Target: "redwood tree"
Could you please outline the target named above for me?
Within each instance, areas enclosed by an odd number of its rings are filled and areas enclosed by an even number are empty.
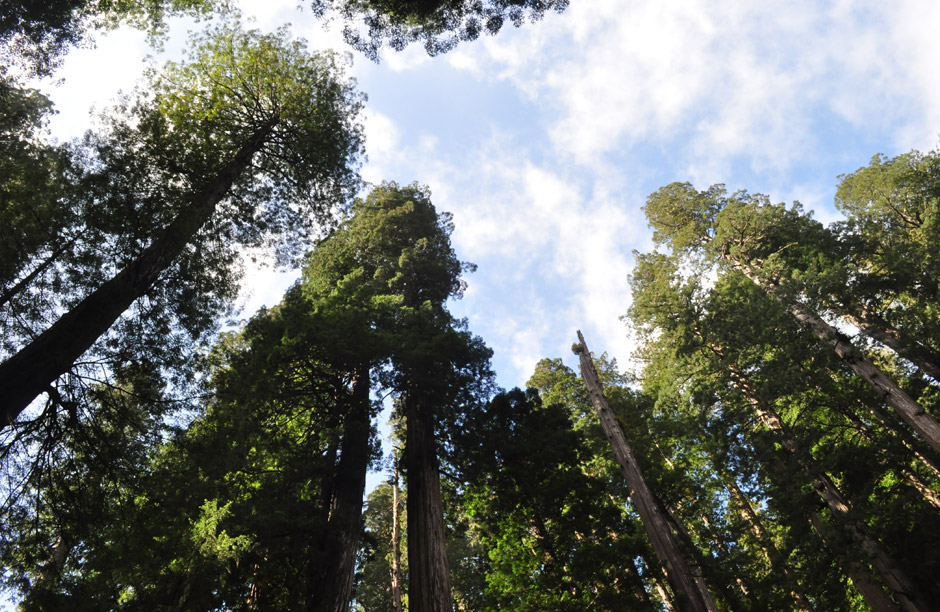
[[[87,352],[108,362],[135,351],[115,333],[96,344],[110,329],[123,330],[130,319],[124,313],[146,314],[163,340],[186,334],[196,338],[215,324],[214,317],[237,290],[239,246],[265,247],[284,263],[301,252],[304,237],[352,195],[359,183],[354,169],[362,141],[355,121],[361,100],[345,79],[334,55],[309,55],[298,41],[289,41],[283,31],[267,36],[226,23],[195,39],[189,60],[151,73],[150,82],[109,117],[106,131],[89,135],[73,157],[80,163],[57,206],[70,210],[63,248],[42,249],[11,278],[1,316],[5,323],[4,360],[0,365],[0,426],[9,427],[32,400],[50,389]],[[154,336],[148,349],[158,353],[162,344]]]

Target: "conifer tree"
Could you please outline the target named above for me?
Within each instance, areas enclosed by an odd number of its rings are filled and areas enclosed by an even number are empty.
[[[5,355],[0,370],[2,428],[9,427],[32,400],[49,390],[90,349],[107,361],[109,353],[134,352],[133,343],[122,343],[119,336],[130,307],[149,315],[163,341],[182,334],[197,338],[214,324],[214,318],[238,288],[238,246],[263,246],[277,252],[280,262],[296,256],[305,236],[351,196],[359,183],[353,168],[360,150],[360,131],[354,122],[361,100],[342,76],[342,70],[332,55],[310,55],[283,33],[264,35],[224,24],[195,40],[189,63],[169,64],[164,71],[152,74],[149,86],[112,115],[106,132],[90,136],[79,152],[85,160],[75,183],[56,204],[55,215],[66,220],[64,249],[39,249],[29,261],[17,262],[4,278]],[[113,326],[118,333],[95,345]],[[154,338],[148,350],[158,351],[162,343]]]

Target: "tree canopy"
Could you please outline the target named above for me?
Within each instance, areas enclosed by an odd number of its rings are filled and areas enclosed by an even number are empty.
[[[377,60],[379,52],[385,45],[399,52],[411,43],[420,42],[431,56],[449,51],[462,41],[473,41],[483,34],[496,35],[507,22],[518,28],[528,21],[535,22],[551,11],[562,12],[569,6],[569,0],[312,0],[313,11],[325,16],[331,9],[338,11],[345,21],[344,36],[347,42],[373,60]]]
[[[137,346],[178,356],[182,347],[166,343],[169,337],[184,343],[212,328],[220,311],[237,291],[241,247],[265,248],[277,262],[291,262],[303,251],[303,240],[329,220],[359,188],[356,166],[362,145],[356,118],[362,99],[342,76],[342,64],[331,54],[310,55],[284,32],[267,36],[226,23],[194,39],[190,60],[151,73],[148,85],[110,115],[105,128],[69,150],[78,167],[63,178],[63,199],[49,204],[66,223],[51,236],[48,227],[38,227],[36,240],[23,240],[24,247],[35,242],[44,247],[11,259],[2,285],[10,296],[4,307],[6,360],[0,365],[0,380],[8,392],[2,403],[6,426],[33,400],[66,372],[90,347],[107,361],[126,362]],[[6,208],[13,212],[30,204],[10,200]]]
[[[592,356],[578,331],[579,374],[558,357],[538,360],[525,389],[498,389],[488,346],[448,306],[464,294],[473,265],[460,260],[452,242],[453,218],[437,209],[426,186],[361,182],[363,95],[357,92],[340,55],[311,52],[284,27],[270,34],[242,27],[227,0],[0,0],[0,525],[0,586],[26,610],[272,610],[438,612],[449,610],[729,610],[929,612],[940,596],[940,195],[940,152],[873,157],[869,165],[840,177],[835,201],[844,218],[824,226],[801,206],[742,191],[672,182],[649,196],[645,208],[656,248],[635,255],[626,321],[637,338],[637,371],[625,374],[607,355]],[[23,79],[52,73],[68,49],[90,41],[94,31],[129,23],[158,38],[176,15],[220,18],[193,37],[184,60],[148,69],[140,86],[119,100],[82,139],[62,144],[43,135],[53,105]],[[346,41],[374,60],[383,48],[422,44],[429,54],[566,9],[568,0],[311,0],[317,17],[342,20]],[[274,306],[227,323],[248,256],[299,269],[299,279]],[[366,475],[390,470],[390,477],[369,492]]]

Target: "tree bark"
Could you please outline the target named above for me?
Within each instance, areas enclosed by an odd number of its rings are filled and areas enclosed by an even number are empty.
[[[899,608],[897,604],[890,599],[882,587],[864,564],[847,556],[841,545],[837,544],[839,538],[833,534],[831,529],[827,527],[818,513],[812,512],[809,518],[810,523],[825,546],[831,550],[842,563],[849,578],[873,612],[897,612]]]
[[[582,334],[578,331],[579,343],[573,347],[580,359],[582,376],[604,429],[631,493],[634,505],[641,519],[654,551],[664,566],[667,579],[675,595],[675,604],[681,611],[708,612],[715,606],[710,607],[698,586],[696,580],[672,533],[667,520],[646,483],[629,445],[610,408],[604,395],[602,386]]]
[[[670,595],[658,580],[652,579],[656,591],[659,596],[661,601],[668,612],[677,612],[675,607],[672,602]]]
[[[347,612],[352,591],[362,518],[362,507],[370,449],[369,439],[371,431],[370,379],[368,368],[361,368],[356,374],[353,384],[350,410],[344,424],[339,461],[337,465],[334,481],[332,506],[320,552],[313,565],[314,569],[306,609],[312,612]]]
[[[733,591],[727,584],[722,583],[720,579],[714,572],[708,571],[707,561],[696,547],[689,531],[676,515],[672,508],[666,505],[655,493],[653,497],[681,544],[692,558],[691,568],[696,587],[708,606],[710,612],[718,612],[718,607],[708,591],[704,575],[707,573],[714,588],[723,595],[725,604],[729,612],[740,612],[750,608]],[[718,554],[727,554],[727,549],[721,549]],[[707,521],[703,515],[698,517]],[[717,534],[712,533],[710,537]]]
[[[409,612],[453,612],[453,603],[445,540],[439,468],[436,452],[433,411],[417,393],[408,393],[405,398],[406,428],[405,462],[407,477],[407,508],[409,583]]]
[[[724,465],[720,463],[711,451],[706,451],[722,482],[729,494],[731,500],[738,509],[740,515],[754,536],[769,565],[772,572],[781,575],[793,601],[794,609],[800,612],[812,612],[813,608],[799,588],[797,580],[771,538],[747,497],[739,487],[733,476]]]
[[[198,231],[211,217],[220,201],[226,196],[235,180],[249,167],[254,154],[261,150],[276,125],[272,122],[259,128],[195,198],[192,203],[184,207],[163,233],[150,244],[139,256],[116,275],[96,289],[29,344],[0,365],[0,430],[11,425],[20,413],[56,379],[69,370],[77,359],[95,343],[134,301],[145,294],[161,274],[182,252]]]
[[[816,493],[827,506],[845,534],[863,555],[888,588],[897,604],[892,610],[900,609],[909,612],[929,612],[930,608],[917,588],[879,542],[872,537],[864,524],[851,517],[849,503],[827,474],[820,471],[808,461],[801,457],[795,440],[781,417],[774,411],[761,405],[745,376],[733,367],[729,367],[732,381],[742,392],[763,424],[776,435],[781,445],[795,461],[800,470],[811,483]],[[786,474],[786,469],[782,459],[776,456],[771,466],[777,473]],[[873,608],[882,609],[883,602],[868,601]],[[861,568],[852,570],[861,577]],[[837,551],[841,555],[849,559],[850,556]],[[858,587],[861,593],[866,591]]]
[[[830,325],[816,313],[801,303],[788,298],[778,284],[764,281],[746,265],[727,258],[730,262],[756,285],[778,301],[802,324],[822,341],[832,347],[835,353],[861,377],[872,386],[897,413],[906,422],[925,439],[934,451],[940,453],[940,424],[923,410],[923,408],[902,390],[869,359],[862,352],[857,350],[848,338]]]
[[[402,612],[401,565],[401,557],[400,542],[401,538],[399,508],[399,458],[396,454],[393,458],[393,486],[392,527],[391,544],[392,552],[391,575],[392,604],[394,612]]]
[[[847,322],[858,328],[866,335],[891,349],[899,356],[911,362],[924,373],[940,383],[940,355],[916,342],[908,342],[898,330],[879,317],[861,307],[857,312],[851,312],[845,309],[839,309],[840,316]]]

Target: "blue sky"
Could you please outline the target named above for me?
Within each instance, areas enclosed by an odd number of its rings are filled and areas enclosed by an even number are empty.
[[[369,159],[362,169],[366,180],[427,183],[437,207],[455,214],[454,243],[460,257],[478,264],[465,298],[451,307],[495,351],[494,366],[503,387],[523,385],[541,357],[561,357],[574,367],[570,348],[580,327],[594,353],[607,351],[628,368],[632,346],[621,316],[628,308],[632,250],[650,250],[652,238],[641,209],[648,194],[669,181],[690,181],[701,189],[717,182],[770,195],[775,200],[800,200],[824,222],[838,217],[831,204],[838,176],[867,164],[872,155],[934,149],[940,138],[940,5],[933,0],[789,2],[621,0],[573,0],[567,12],[461,46],[447,55],[429,59],[420,48],[385,53],[378,66],[355,54],[351,71],[369,97],[365,118]],[[57,75],[64,83],[43,85],[61,110],[50,129],[63,140],[90,128],[89,105],[106,108],[118,89],[130,89],[139,77],[147,50],[140,33],[121,31],[98,37],[98,48],[73,52]],[[314,47],[347,50],[338,34],[296,9],[293,0],[243,0],[238,3],[262,30],[288,23]],[[262,271],[250,272],[242,303],[246,317],[261,304],[274,305],[294,276]],[[175,21],[166,56],[177,54],[189,24]]]
[[[936,149],[940,138],[940,4],[936,0],[732,1],[706,0],[572,0],[567,12],[461,46],[442,57],[428,58],[420,48],[386,53],[378,66],[354,55],[351,71],[369,97],[365,119],[369,160],[362,173],[367,180],[429,184],[436,206],[455,215],[454,243],[460,257],[478,264],[465,298],[451,307],[492,349],[501,386],[523,385],[540,357],[558,357],[577,367],[570,348],[580,327],[595,355],[607,351],[627,368],[633,348],[621,316],[628,309],[632,250],[649,251],[652,238],[641,209],[648,194],[669,181],[692,181],[700,190],[718,181],[785,201],[800,200],[824,222],[837,218],[832,202],[838,175],[865,166],[874,154]],[[130,90],[139,78],[148,50],[140,33],[122,30],[99,38],[97,48],[72,52],[55,78],[65,82],[41,84],[61,111],[49,128],[58,139],[74,138],[93,125],[88,108],[106,109],[119,89]],[[256,26],[268,30],[287,22],[314,47],[347,50],[339,35],[296,9],[294,0],[237,0],[245,14],[256,16]],[[295,275],[252,270],[241,302],[245,318],[262,304],[275,305]],[[166,57],[176,56],[190,24],[175,21]]]

